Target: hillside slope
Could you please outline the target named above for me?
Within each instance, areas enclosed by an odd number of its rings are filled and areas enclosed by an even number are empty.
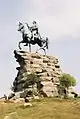
[[[5,115],[13,112],[16,112],[17,116],[17,119],[80,119],[80,101],[79,99],[75,100],[73,99],[69,100],[69,99],[66,100],[62,99],[46,98],[38,101],[34,101],[32,102],[33,106],[32,107],[24,108],[23,109],[23,104],[19,104],[18,102],[18,104],[10,103],[4,103],[0,102],[0,119],[3,119]]]

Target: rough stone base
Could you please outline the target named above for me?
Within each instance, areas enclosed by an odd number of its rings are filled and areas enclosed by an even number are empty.
[[[13,84],[14,87],[16,83],[17,85],[17,91],[19,91],[23,90],[22,87],[23,82],[26,80],[27,74],[33,73],[33,71],[36,75],[41,76],[39,77],[43,80],[41,82],[43,86],[43,89],[42,89],[47,96],[49,97],[53,97],[58,95],[57,85],[59,85],[59,78],[62,74],[62,70],[61,70],[59,65],[58,63],[58,59],[54,57],[45,55],[43,55],[36,53],[32,53],[24,51],[17,51],[15,50],[14,52],[16,60],[19,64],[20,66],[16,68],[18,71],[17,76],[14,81]]]

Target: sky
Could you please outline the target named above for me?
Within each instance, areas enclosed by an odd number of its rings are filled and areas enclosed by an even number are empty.
[[[47,54],[50,55],[54,56],[58,58],[59,58],[59,63],[63,72],[68,73],[72,75],[76,78],[77,84],[75,88],[76,92],[80,92],[80,53],[79,55],[80,47],[80,0],[12,0],[14,1],[9,0],[5,1],[6,0],[0,0],[0,96],[2,96],[6,93],[9,92],[11,86],[17,74],[16,68],[18,65],[15,60],[14,55],[13,53],[15,49],[18,50],[18,42],[21,41],[21,35],[17,30],[18,26],[18,22],[26,22],[30,24],[35,20],[38,23],[39,29],[40,34],[45,37],[47,36],[49,39],[49,51],[47,51]],[[36,46],[35,45],[32,49],[33,51]]]

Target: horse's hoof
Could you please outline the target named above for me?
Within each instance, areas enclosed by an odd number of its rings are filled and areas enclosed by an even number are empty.
[[[19,49],[20,50],[21,50],[20,46]]]
[[[23,46],[28,46],[28,44],[26,44]]]

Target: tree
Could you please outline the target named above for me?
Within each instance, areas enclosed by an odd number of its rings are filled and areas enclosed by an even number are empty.
[[[33,86],[38,83],[41,82],[40,76],[39,78],[36,74],[32,73],[30,74],[29,75],[28,73],[27,78],[24,84],[24,88],[28,88],[29,86]]]
[[[60,85],[58,86],[58,90],[59,96],[64,96],[64,98],[67,98],[68,96],[68,88],[71,86],[75,86],[76,84],[76,79],[72,76],[69,74],[64,73],[60,78]]]
[[[32,74],[27,74],[27,76],[23,87],[24,91],[26,89],[29,89],[31,86],[32,90],[31,89],[27,91],[28,90],[26,90],[27,92],[28,97],[30,94],[33,95],[38,95],[40,91],[41,88],[43,87],[41,83],[41,78],[36,75],[37,74],[31,73]],[[30,90],[31,90],[31,91],[30,92]]]
[[[69,74],[63,74],[60,78],[60,86],[61,86],[68,89],[70,86],[75,86],[76,84],[76,79],[72,76]]]

